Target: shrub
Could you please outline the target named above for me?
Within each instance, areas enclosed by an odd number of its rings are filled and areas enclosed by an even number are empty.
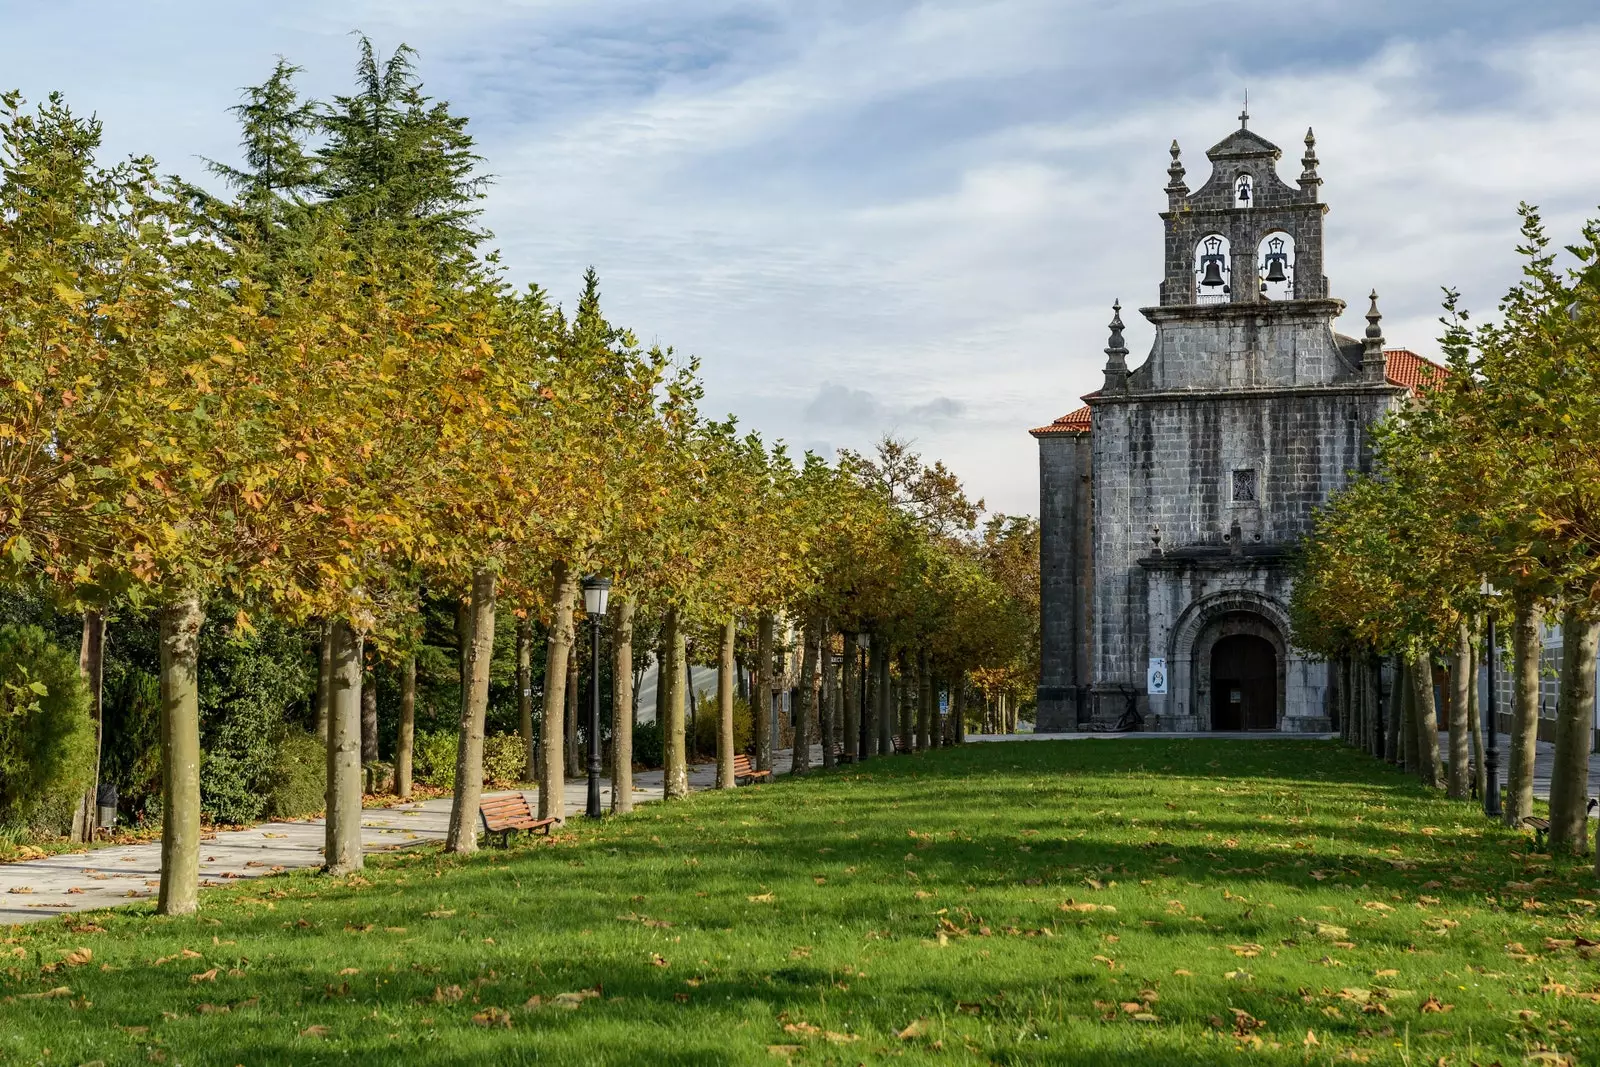
[[[715,694],[700,694],[697,699],[698,708],[691,745],[696,756],[708,759],[715,758],[717,750],[718,715]],[[734,746],[736,752],[749,750],[753,740],[753,713],[747,700],[735,695],[733,708],[734,726]]]
[[[202,812],[214,822],[231,824],[250,823],[265,813],[268,780],[274,776],[278,760],[275,743],[290,708],[304,700],[315,684],[315,673],[300,632],[264,614],[249,633],[234,624],[239,606],[221,599],[211,606],[201,638],[199,687],[203,757],[200,771]]]
[[[0,627],[0,823],[30,826],[40,832],[58,834],[69,830],[76,803],[93,778],[93,727],[88,712],[89,697],[75,658],[51,642],[38,626],[8,624]]]
[[[455,731],[440,730],[436,731],[419,731],[415,736],[413,762],[414,779],[436,787],[449,789],[454,787],[457,746],[457,735]]]
[[[510,785],[522,781],[526,763],[526,747],[519,733],[498,733],[485,737],[483,762],[484,780],[490,783]]]
[[[633,734],[633,758],[635,763],[648,769],[661,768],[664,764],[663,733],[659,721],[638,723]]]
[[[324,743],[313,734],[296,728],[286,728],[277,739],[275,760],[266,781],[263,815],[272,819],[301,818],[321,811],[325,803],[326,768],[326,749]]]

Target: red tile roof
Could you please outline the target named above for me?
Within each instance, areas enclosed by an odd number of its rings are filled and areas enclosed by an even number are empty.
[[[1434,377],[1442,378],[1450,374],[1447,368],[1406,349],[1385,349],[1386,377],[1391,384],[1405,387],[1414,395],[1430,387]]]
[[[1385,349],[1386,377],[1391,384],[1405,387],[1414,395],[1428,388],[1434,378],[1448,375],[1449,369],[1406,349]],[[1087,433],[1091,431],[1091,408],[1085,405],[1068,413],[1049,424],[1029,431],[1034,437]],[[1091,392],[1086,398],[1096,395]]]

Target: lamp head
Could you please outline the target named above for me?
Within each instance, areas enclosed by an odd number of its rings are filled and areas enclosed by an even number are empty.
[[[585,576],[582,582],[582,589],[586,613],[593,617],[604,615],[607,610],[609,591],[612,583],[610,579],[597,575]]]

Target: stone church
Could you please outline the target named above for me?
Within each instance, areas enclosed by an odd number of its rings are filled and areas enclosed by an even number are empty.
[[[1408,351],[1385,349],[1374,292],[1363,340],[1340,335],[1333,326],[1346,304],[1332,297],[1323,271],[1324,215],[1313,135],[1308,129],[1299,180],[1287,185],[1276,172],[1281,150],[1251,130],[1243,113],[1239,127],[1207,152],[1212,173],[1191,192],[1176,142],[1172,144],[1164,228],[1164,274],[1156,306],[1139,309],[1157,333],[1144,364],[1130,370],[1119,304],[1114,305],[1102,388],[1082,398],[1086,405],[1032,432],[1040,447],[1042,644],[1036,729],[1055,733],[1143,721],[1138,729],[1167,731],[1330,731],[1333,683],[1328,664],[1305,657],[1291,645],[1288,614],[1294,545],[1310,529],[1314,509],[1370,462],[1370,429],[1438,367]]]

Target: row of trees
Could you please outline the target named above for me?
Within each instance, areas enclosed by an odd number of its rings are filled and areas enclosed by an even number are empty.
[[[1476,678],[1489,614],[1510,634],[1511,736],[1504,816],[1513,826],[1532,813],[1539,706],[1541,633],[1547,619],[1559,618],[1563,638],[1550,809],[1550,839],[1558,847],[1584,852],[1597,645],[1600,641],[1600,223],[1590,222],[1569,247],[1571,266],[1560,269],[1537,210],[1522,206],[1522,279],[1500,303],[1498,322],[1472,323],[1454,291],[1446,293],[1443,342],[1450,370],[1425,385],[1420,401],[1388,420],[1377,436],[1374,470],[1329,502],[1306,548],[1294,605],[1297,643],[1341,663],[1350,739],[1418,771],[1423,780],[1465,797],[1473,786],[1467,767],[1476,762],[1480,794],[1484,785]],[[1448,781],[1442,775],[1434,696],[1434,663],[1447,666]],[[1371,665],[1382,656],[1393,656],[1402,675],[1389,708],[1380,708]]]
[[[688,640],[714,636],[725,671],[718,698],[720,782],[732,785],[732,664],[742,633],[753,632],[757,763],[767,766],[777,618],[797,619],[804,673],[797,736],[810,737],[810,716],[853,737],[852,640],[869,632],[878,704],[872,743],[887,742],[890,665],[897,659],[904,692],[923,694],[905,735],[931,744],[927,695],[936,676],[964,694],[969,671],[991,671],[990,686],[1010,684],[1037,611],[1015,576],[1030,524],[1001,517],[976,536],[978,512],[949,471],[887,441],[873,457],[801,458],[701,413],[697,369],[605,319],[593,271],[570,315],[538,287],[512,288],[477,221],[484,183],[465,120],[424,94],[404,46],[384,63],[362,41],[355,92],[325,104],[301,98],[285,62],[239,106],[243,164],[211,166],[231,196],[160,176],[147,158],[103,168],[95,159],[101,129],[54,97],[32,111],[10,93],[0,120],[0,563],[5,581],[39,590],[84,615],[82,662],[97,720],[106,613],[114,605],[159,619],[163,857],[159,909],[170,914],[195,910],[200,828],[200,638],[207,605],[227,597],[242,631],[266,619],[321,632],[316,731],[326,740],[326,870],[338,874],[360,867],[363,739],[370,756],[376,716],[363,693],[363,662],[374,650],[400,677],[396,785],[409,783],[416,670],[424,603],[456,602],[462,688],[449,850],[475,850],[496,614],[515,614],[523,734],[545,814],[561,816],[579,576],[598,570],[612,576],[615,807],[630,806],[634,620],[659,625],[667,797],[687,793],[684,705]],[[536,628],[546,633],[541,709],[529,683]],[[826,700],[835,648],[844,661],[843,709]],[[92,789],[78,825],[92,827]]]

